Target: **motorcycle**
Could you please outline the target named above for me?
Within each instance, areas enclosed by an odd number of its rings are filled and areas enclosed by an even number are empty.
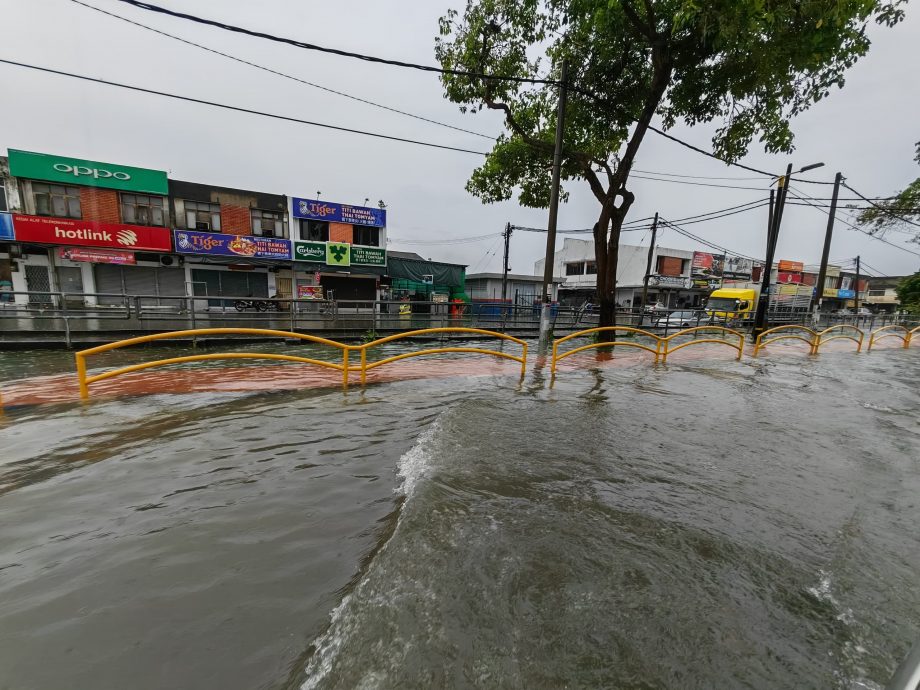
[[[234,306],[237,311],[242,312],[250,309],[254,309],[259,312],[265,312],[277,308],[277,304],[271,301],[254,299],[242,299],[235,301]]]

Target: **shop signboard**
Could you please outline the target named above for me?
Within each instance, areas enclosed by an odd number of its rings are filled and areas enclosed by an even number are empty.
[[[787,284],[785,285],[778,285],[778,294],[783,295],[797,295],[797,286],[793,284]]]
[[[386,266],[386,250],[382,248],[357,245],[352,245],[351,250],[351,261],[352,265],[363,265]]]
[[[16,241],[33,243],[101,247],[168,252],[172,249],[170,233],[166,228],[102,223],[91,221],[14,214],[13,219]]]
[[[127,265],[132,265],[136,264],[136,257],[134,252],[128,251],[101,249],[92,249],[72,247],[63,247],[59,249],[59,255],[61,259],[80,262],[101,263]]]
[[[749,280],[753,272],[753,261],[742,257],[732,256],[724,256],[722,275],[727,278],[739,280]]]
[[[386,250],[382,248],[340,243],[294,241],[294,260],[299,261],[322,263],[335,266],[363,265],[386,266]],[[328,260],[330,250],[328,245],[334,245],[338,248],[344,247],[348,248],[341,258],[336,257],[343,254],[340,248],[332,255],[332,260]]]
[[[326,251],[326,242],[314,242],[294,241],[293,245],[294,251],[294,259],[298,261],[316,262],[325,263]]]
[[[0,240],[14,240],[14,235],[12,217],[10,213],[0,213]]]
[[[688,289],[693,287],[693,282],[691,278],[687,278],[676,276],[667,276],[655,275],[649,277],[649,286],[668,287]]]
[[[319,285],[297,285],[297,295],[298,299],[308,299],[319,300],[323,299],[323,288]]]
[[[175,230],[175,246],[177,252],[189,254],[212,255],[261,259],[291,260],[291,242],[285,239],[251,236],[242,236],[196,231]]]
[[[841,270],[839,266],[835,266],[827,265],[825,273],[826,277],[839,277]]]
[[[168,195],[167,172],[47,154],[37,153],[10,149],[8,158],[11,175],[19,177],[67,184],[99,187],[161,195]]]
[[[296,218],[380,227],[386,227],[386,210],[381,208],[366,207],[293,197],[292,199],[293,215]]]
[[[777,277],[777,283],[784,283],[788,284],[793,283],[803,283],[803,277],[801,273],[778,272]]]
[[[326,254],[325,261],[327,265],[334,266],[347,267],[351,265],[351,245],[347,243],[326,242]]]
[[[804,263],[796,261],[786,260],[780,260],[778,263],[778,270],[785,272],[802,272],[804,269]]]
[[[842,276],[840,282],[840,288],[846,291],[850,291],[851,285],[853,281],[852,277],[848,276]]]
[[[701,252],[694,252],[691,264],[691,272],[694,277],[718,276],[722,275],[724,262],[724,256]]]
[[[837,292],[837,297],[843,299],[851,299],[855,297],[855,291],[850,289],[838,289]]]
[[[834,288],[823,288],[823,297],[834,298],[838,297],[838,290]]]

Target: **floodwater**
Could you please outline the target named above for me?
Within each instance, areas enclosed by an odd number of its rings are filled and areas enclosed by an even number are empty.
[[[728,347],[653,365],[643,353],[598,358],[593,352],[566,360],[553,385],[535,360],[522,381],[513,365],[467,356],[447,374],[352,388],[324,387],[207,391],[105,396],[84,405],[72,401],[12,406],[0,419],[0,689],[303,688],[882,688],[920,630],[920,351],[885,347],[857,355],[845,346],[808,358],[796,344],[778,344],[757,359],[734,360]],[[64,353],[0,354],[0,376],[48,376],[72,370]],[[146,373],[125,377],[124,387],[152,381]]]

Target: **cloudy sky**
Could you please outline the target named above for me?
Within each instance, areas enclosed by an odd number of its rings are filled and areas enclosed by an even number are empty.
[[[139,94],[0,64],[0,149],[17,148],[167,170],[174,178],[250,189],[359,204],[382,199],[387,203],[391,249],[413,250],[431,258],[468,264],[470,272],[501,269],[501,232],[505,224],[545,227],[546,213],[508,203],[486,206],[463,190],[465,181],[481,157],[396,143]],[[487,139],[401,116],[243,65],[104,15],[68,0],[0,0],[0,57],[263,111],[476,150],[487,150]],[[849,72],[846,86],[794,122],[797,148],[791,159],[796,167],[820,161],[826,166],[808,176],[829,181],[839,169],[860,192],[873,197],[892,193],[920,173],[913,159],[920,88],[908,71],[916,62],[920,15],[910,7],[907,21],[892,30],[873,29],[872,51]],[[161,0],[158,4],[246,27],[342,49],[434,65],[433,44],[438,17],[458,0],[339,0],[335,2],[292,0]],[[162,30],[319,85],[478,132],[495,135],[503,126],[497,114],[464,115],[444,99],[436,76],[302,50],[142,11],[114,0],[80,0]],[[636,162],[637,169],[679,175],[737,179],[672,178],[690,182],[746,188],[738,189],[634,179],[631,187],[638,197],[629,218],[642,218],[658,211],[666,218],[676,219],[765,198],[769,182],[649,134]],[[920,257],[894,248],[838,224],[830,259],[847,261],[859,254],[872,271],[900,275],[920,269]],[[699,236],[750,256],[763,256],[766,208],[688,227]],[[827,217],[812,207],[787,207],[777,257],[818,262]],[[596,203],[581,183],[569,183],[572,199],[560,210],[560,228],[589,228],[597,216]],[[512,270],[530,273],[545,244],[545,236],[518,231],[512,239]],[[744,162],[759,169],[783,171],[788,160],[753,150]],[[678,127],[671,133],[704,148],[710,148],[711,129]],[[698,250],[691,240],[665,230],[660,244]],[[829,186],[795,185],[815,197],[829,196]],[[904,243],[905,235],[889,234],[886,238],[920,254],[920,245]],[[625,243],[649,243],[647,232],[624,234]],[[482,241],[448,244],[443,241],[491,234]]]

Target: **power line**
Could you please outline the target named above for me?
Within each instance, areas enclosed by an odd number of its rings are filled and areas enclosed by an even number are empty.
[[[434,73],[497,81],[508,81],[520,83],[558,85],[559,81],[506,75],[492,75],[461,70],[450,69],[383,58],[319,45],[282,37],[180,12],[138,0],[118,0],[140,9],[162,14],[229,31],[305,49],[376,63]]]
[[[155,90],[57,70],[4,59],[0,59],[2,63],[77,79],[188,102],[196,103],[233,111],[328,129],[393,141],[418,145],[427,147],[485,156],[484,152],[372,132],[344,127],[276,114],[180,95]]]
[[[684,178],[695,179],[720,180],[739,181],[768,180],[774,179],[770,176],[746,177],[726,176],[706,176],[650,171],[633,168],[633,171],[644,174],[649,174]]]
[[[673,222],[659,218],[660,222],[662,222],[668,227],[683,235],[700,243],[708,247],[719,250],[728,255],[735,256],[757,262],[761,262],[762,260],[730,250],[725,247],[704,239],[690,232]]]
[[[920,224],[897,215],[888,209],[878,204],[866,197],[865,197],[845,182],[842,182],[842,186],[852,192],[875,208],[902,222],[918,227],[920,227]]]
[[[730,185],[711,183],[695,182],[686,180],[672,179],[662,179],[634,173],[629,177],[640,179],[679,184],[728,189],[748,190],[764,192],[764,187],[757,187]]]
[[[395,244],[397,243],[419,245],[446,245],[474,243],[484,241],[501,235],[501,233],[492,233],[484,235],[464,237],[440,240],[427,240],[407,238],[388,238]]]
[[[359,102],[391,112],[447,128],[494,141],[495,137],[475,131],[462,128],[391,107],[324,86],[306,80],[229,54],[166,32],[78,0],[69,0],[73,3],[119,20],[200,49],[255,68],[318,89]]]
[[[852,229],[862,233],[873,239],[914,255],[920,257],[920,253],[911,250],[889,241],[878,235],[867,231],[844,220],[835,214],[836,220],[846,226]],[[830,215],[829,212],[816,205],[809,203],[809,197],[802,192],[796,189],[790,185],[789,188],[794,197],[806,202],[806,204],[814,208],[825,215]]]

